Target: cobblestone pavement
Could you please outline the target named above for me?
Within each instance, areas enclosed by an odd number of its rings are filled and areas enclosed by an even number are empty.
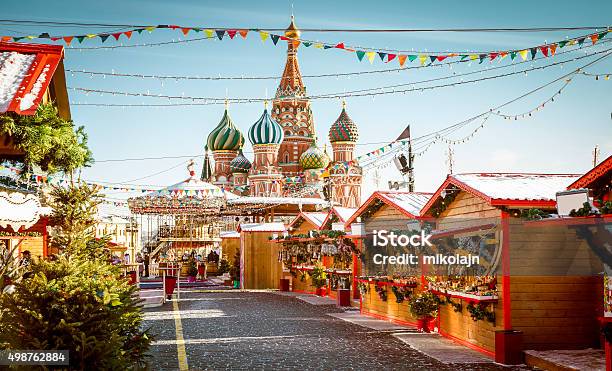
[[[393,369],[414,370],[495,370],[508,369],[494,364],[443,364],[413,349],[393,336],[390,332],[371,330],[327,315],[341,310],[331,306],[314,306],[293,297],[266,292],[244,292],[196,293],[181,293],[181,300],[178,304],[188,370],[223,369],[314,369],[340,370],[344,369],[367,370]],[[150,367],[155,370],[179,370],[177,336],[174,303],[167,303],[162,307],[147,309],[145,325],[150,326],[156,338],[151,350]]]

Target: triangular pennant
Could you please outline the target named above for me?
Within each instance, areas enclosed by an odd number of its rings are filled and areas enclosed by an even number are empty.
[[[50,33],[44,32],[46,33],[41,33],[39,36],[38,34],[38,38],[44,38],[49,39],[51,38],[49,34]]]
[[[291,41],[294,48],[298,48],[301,42],[300,41],[300,40],[295,39]]]
[[[125,31],[124,33],[128,39],[130,39],[132,35],[132,31]]]
[[[287,37],[285,36],[283,36],[281,35],[280,38],[280,40],[285,41],[291,40]]]
[[[312,44],[312,42],[308,42],[304,41],[301,43],[306,47],[310,47]]]
[[[339,43],[334,47],[340,49],[345,49],[345,47],[344,43],[340,42],[342,43]]]
[[[387,54],[387,63],[391,61],[396,58],[397,55],[395,54]]]
[[[594,34],[590,35],[590,37],[591,40],[593,45],[598,41],[599,37],[599,35],[597,34]]]
[[[464,61],[465,59],[469,57],[469,55],[464,55],[466,54],[460,56],[460,61]]]
[[[79,43],[83,43],[81,42],[87,37],[83,35],[79,35],[81,36],[76,36],[77,39]]]
[[[425,55],[419,55],[419,60],[421,64],[421,65],[425,65],[427,58],[427,56]]]
[[[9,36],[2,36],[0,39],[2,41],[10,41],[12,38]],[[5,167],[0,166],[0,170],[4,168]]]
[[[370,52],[366,52],[366,55],[370,63],[372,64],[375,56],[376,54],[375,52],[371,51]]]
[[[582,46],[585,40],[585,38],[583,37],[578,39],[577,38],[578,45],[581,46]]]
[[[540,50],[545,57],[549,57],[548,56],[549,47],[546,45],[540,47]]]
[[[378,56],[380,57],[381,61],[384,61],[385,57],[386,57],[387,53],[381,52],[377,52]]]
[[[121,33],[119,32],[117,33],[113,33],[112,36],[116,39],[114,40],[118,41],[121,35]]]
[[[209,38],[213,38],[214,34],[214,31],[211,29],[205,29],[204,31],[208,39]]]
[[[330,45],[324,44],[323,47],[323,49],[330,49],[335,47]]]
[[[499,54],[500,53],[494,52],[493,52],[489,54],[490,61],[493,61]]]
[[[108,39],[110,35],[108,34],[100,34],[99,36],[103,44],[107,39]]]
[[[513,60],[514,60],[517,54],[517,52],[515,51],[511,51],[510,56],[512,61]]]
[[[480,54],[479,57],[479,64],[483,63],[484,59],[488,56],[485,54]]]
[[[323,44],[321,43],[316,43],[315,42],[314,47],[318,49],[323,49]]]
[[[478,59],[478,55],[474,54],[472,54],[469,56],[470,60],[474,60]]]
[[[432,63],[437,60],[437,56],[433,55],[430,55],[429,58],[430,58],[430,62]]]
[[[135,30],[137,32],[139,33],[137,34],[141,34],[144,30],[144,28],[140,28]]]
[[[399,55],[398,58],[399,63],[400,67],[403,67],[406,61],[407,57],[406,55]]]
[[[366,55],[365,51],[358,51],[360,50],[356,51],[356,54],[359,61],[362,61],[364,56]]]
[[[559,48],[563,48],[568,42],[568,41],[563,40],[565,41],[561,41],[558,43],[559,47]]]
[[[156,27],[154,26],[147,26],[149,27],[145,27],[144,29],[151,33]]]
[[[500,59],[503,60],[508,54],[508,52],[500,52]]]
[[[437,61],[441,62],[442,61],[447,58],[447,56],[441,55],[436,57]]]
[[[529,51],[525,49],[526,50],[522,50],[518,52],[521,57],[523,60],[524,62],[527,58],[527,56]]]
[[[598,40],[600,40],[604,38],[609,32],[612,32],[612,28],[611,30],[605,31],[598,34]]]
[[[244,29],[240,30],[239,29],[239,33],[243,39],[246,39],[247,38],[248,30]]]
[[[270,35],[266,32],[261,31],[259,32],[260,36],[260,37],[263,43],[269,36]]]
[[[71,45],[70,44],[72,41],[74,37],[72,36],[66,36],[62,38],[67,45]]]
[[[95,34],[87,34],[86,37],[90,39],[95,37],[99,35]],[[30,38],[30,36],[26,36],[29,38]]]
[[[537,53],[537,49],[535,46],[534,48],[530,48],[531,58],[534,59]]]
[[[182,33],[183,33],[186,37],[191,29],[192,28],[190,28],[181,28]]]
[[[270,34],[270,36],[275,46],[278,42],[279,38],[279,36],[274,34]]]
[[[549,49],[550,51],[550,55],[553,56],[554,56],[557,48],[557,44],[551,44]]]
[[[219,40],[222,40],[225,34],[225,30],[215,30],[215,32]]]
[[[238,31],[233,29],[231,30],[227,30],[227,33],[231,40],[232,39],[236,36],[236,35]]]
[[[408,58],[410,62],[412,62],[417,59],[418,56],[416,55],[409,55]]]

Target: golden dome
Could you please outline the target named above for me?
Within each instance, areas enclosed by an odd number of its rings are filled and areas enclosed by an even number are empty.
[[[297,27],[295,25],[294,21],[294,17],[292,14],[291,18],[291,22],[285,32],[285,36],[292,39],[297,39],[300,37],[301,33]]]

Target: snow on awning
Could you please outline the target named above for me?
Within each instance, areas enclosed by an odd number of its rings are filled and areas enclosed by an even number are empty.
[[[238,232],[285,232],[286,229],[283,223],[277,222],[272,222],[270,223],[251,223],[241,224],[238,228]]]
[[[19,231],[22,228],[27,229],[33,226],[40,218],[42,208],[38,197],[32,194],[26,194],[18,192],[13,192],[9,193],[5,192],[0,192],[0,227],[5,228],[10,228],[15,232]]]
[[[63,56],[63,47],[54,45],[13,43],[9,42],[0,42],[0,113],[13,112],[23,115],[30,115],[34,114],[44,95]]]
[[[240,233],[236,231],[223,231],[221,232],[220,233],[220,237],[221,239],[240,238]]]

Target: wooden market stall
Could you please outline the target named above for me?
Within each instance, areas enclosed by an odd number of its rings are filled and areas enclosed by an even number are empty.
[[[483,260],[473,270],[449,269],[445,275],[439,266],[423,266],[424,273],[429,275],[429,288],[454,305],[441,306],[439,316],[441,334],[490,356],[503,363],[519,363],[524,349],[577,349],[596,345],[599,336],[596,321],[593,316],[601,302],[595,299],[601,279],[592,273],[597,270],[597,258],[584,242],[569,228],[535,224],[529,219],[537,219],[556,211],[556,193],[565,190],[568,184],[577,179],[578,175],[480,173],[449,175],[421,212],[422,217],[436,217],[433,238],[436,251],[467,256],[474,253]]]
[[[418,270],[406,267],[398,268],[387,264],[379,266],[372,264],[373,251],[370,241],[374,232],[380,230],[395,231],[399,232],[419,228],[420,210],[427,202],[432,194],[424,193],[393,191],[375,191],[348,219],[346,225],[351,226],[359,222],[362,223],[365,240],[357,240],[359,244],[363,243],[361,248],[362,256],[355,285],[361,295],[360,310],[365,314],[403,324],[416,325],[416,319],[411,315],[406,301],[413,292],[420,291],[421,275]]]
[[[220,233],[222,254],[222,259],[226,259],[231,264],[234,260],[236,253],[240,251],[240,233],[236,231],[226,231]]]
[[[329,211],[326,218],[323,222],[323,224],[320,229],[327,230],[341,230],[350,231],[350,226],[349,229],[346,223],[351,216],[357,211],[357,208],[350,208],[346,207],[334,206]]]
[[[238,229],[240,236],[240,288],[245,289],[278,289],[283,273],[282,264],[279,260],[279,256],[280,246],[271,239],[286,232],[286,229],[283,223],[275,222],[271,223],[255,223],[241,224]]]

